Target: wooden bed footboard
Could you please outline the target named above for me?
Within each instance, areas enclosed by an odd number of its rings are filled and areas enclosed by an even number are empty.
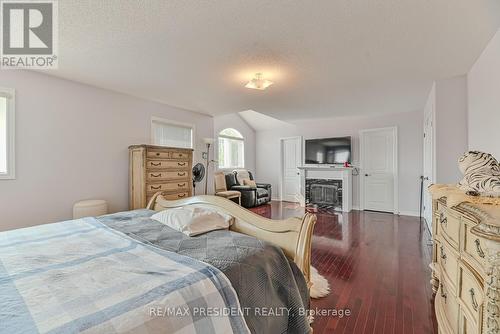
[[[303,273],[309,288],[311,284],[310,277],[311,253],[311,246],[313,229],[316,222],[316,215],[307,212],[302,218],[291,218],[284,220],[274,220],[265,218],[250,211],[225,198],[214,196],[205,195],[170,201],[165,199],[162,192],[158,192],[153,196],[148,204],[147,208],[157,211],[189,205],[201,204],[207,206],[212,206],[236,218],[230,229],[237,232],[258,238],[258,239],[272,243],[280,247],[288,258],[294,261]]]

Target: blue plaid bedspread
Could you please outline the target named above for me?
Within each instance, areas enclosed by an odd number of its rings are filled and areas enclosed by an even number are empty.
[[[215,267],[182,255],[160,249],[131,238],[102,224],[92,217],[76,220],[39,226],[0,233],[0,333],[118,333],[129,332],[152,333],[249,333],[248,328],[241,313],[237,295],[225,275]]]

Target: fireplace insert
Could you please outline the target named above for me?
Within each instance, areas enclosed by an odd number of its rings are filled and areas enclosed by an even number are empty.
[[[324,208],[338,210],[342,210],[342,180],[330,179],[306,179],[306,204],[316,204],[320,208]]]

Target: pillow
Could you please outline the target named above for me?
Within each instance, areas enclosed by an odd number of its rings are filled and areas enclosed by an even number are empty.
[[[239,184],[240,185],[244,185],[243,179],[250,179],[250,173],[248,172],[249,171],[244,169],[234,170],[236,178],[236,179]]]
[[[252,188],[256,188],[257,186],[255,181],[253,180],[247,179],[243,179],[243,185],[248,186],[250,186]]]
[[[151,219],[155,220],[189,236],[199,235],[210,231],[229,228],[233,222],[234,218],[227,214],[219,213],[213,209],[192,206],[183,207],[170,209],[158,212],[151,216]]]

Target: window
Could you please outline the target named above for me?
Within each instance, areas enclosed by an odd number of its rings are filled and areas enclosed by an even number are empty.
[[[15,97],[14,90],[10,89],[0,88],[0,179],[14,179],[15,175],[14,164],[15,160],[14,153],[14,129],[15,125],[14,120],[14,105]]]
[[[236,130],[231,128],[223,129],[219,134],[218,141],[218,151],[219,169],[225,169],[244,168],[244,139],[242,135]]]
[[[193,125],[178,123],[159,118],[153,117],[152,120],[152,143],[155,145],[172,147],[181,148],[193,148],[193,137],[194,127]]]

